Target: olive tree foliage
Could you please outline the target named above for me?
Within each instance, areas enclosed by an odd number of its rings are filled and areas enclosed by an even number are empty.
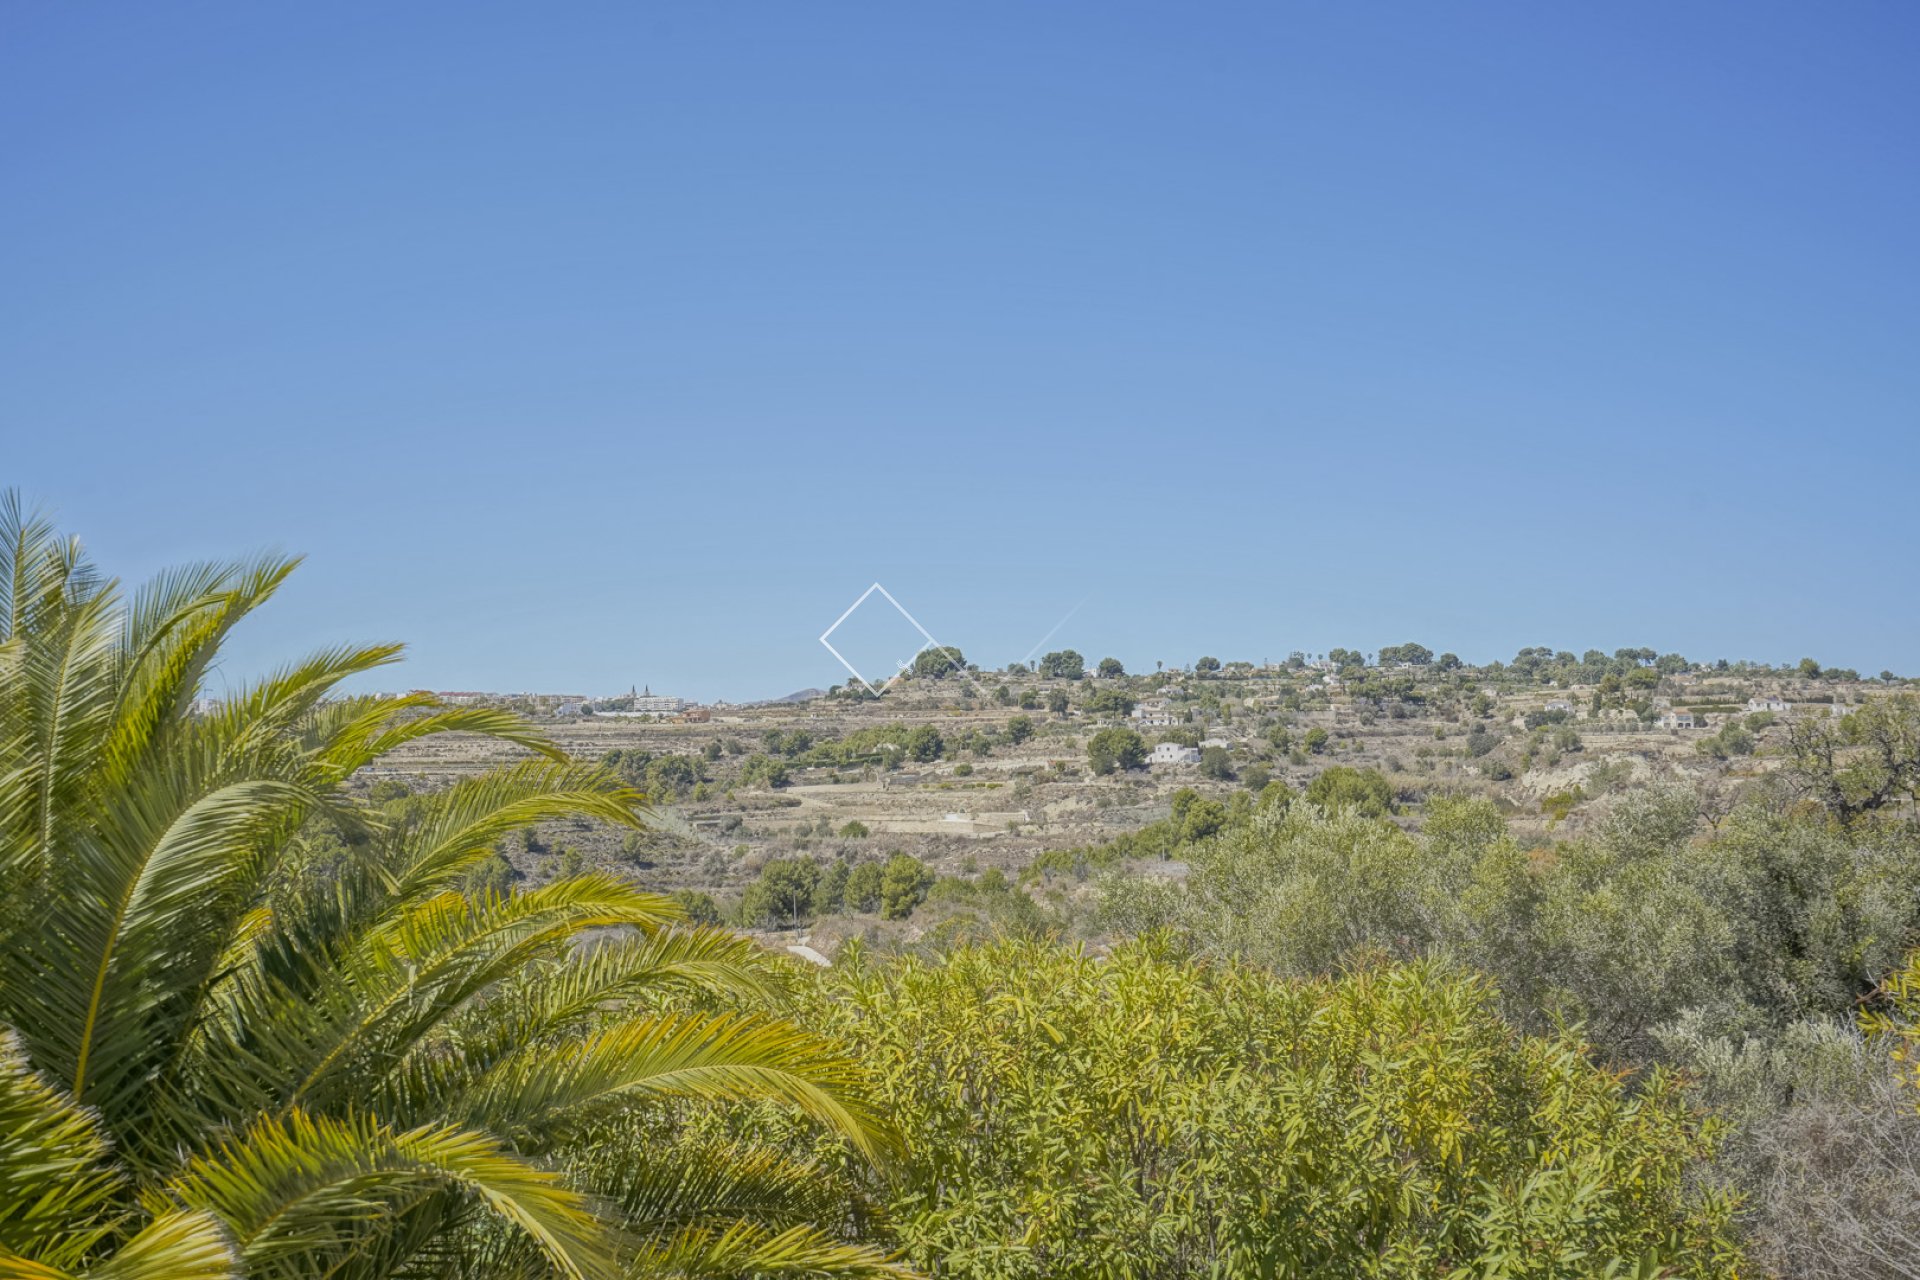
[[[1901,950],[1920,935],[1920,866],[1911,835],[1892,827],[1848,828],[1757,798],[1735,809],[1712,838],[1700,834],[1696,797],[1687,788],[1642,788],[1610,799],[1590,834],[1533,857],[1517,847],[1489,802],[1436,798],[1416,835],[1348,805],[1302,805],[1255,811],[1183,853],[1191,869],[1184,887],[1134,895],[1106,914],[1114,927],[1172,925],[1204,952],[1245,958],[1294,976],[1333,972],[1358,955],[1451,955],[1496,977],[1511,1017],[1535,1030],[1561,1022],[1579,1023],[1605,1058],[1640,1064],[1658,1056],[1657,1030],[1692,1012],[1727,1034],[1780,1026],[1809,1015],[1843,1017],[1901,962]]]
[[[1516,993],[1536,1008],[1582,1021],[1593,1040],[1617,1060],[1644,1061],[1651,1051],[1651,1029],[1691,1008],[1710,1004],[1723,1013],[1737,1001],[1738,978],[1732,959],[1736,925],[1705,893],[1688,846],[1697,815],[1690,791],[1675,789],[1631,791],[1618,799],[1592,839],[1567,843],[1535,878],[1541,893],[1534,932],[1514,979],[1526,985]]]
[[[1558,847],[1556,857],[1535,875],[1541,889],[1539,926],[1525,962],[1539,983],[1531,995],[1543,1006],[1587,1021],[1590,1034],[1616,1057],[1640,1062],[1659,1053],[1655,1030],[1691,1011],[1727,1033],[1779,1027],[1804,1016],[1844,1017],[1900,961],[1900,951],[1920,927],[1920,865],[1909,838],[1890,831],[1853,831],[1758,801],[1738,807],[1711,839],[1695,834],[1697,803],[1689,790],[1677,787],[1630,792],[1617,798],[1595,837]]]
[[[945,741],[937,728],[930,724],[922,724],[915,727],[909,734],[905,746],[906,752],[915,762],[930,763],[939,760],[946,750]]]
[[[1469,862],[1427,858],[1413,838],[1393,825],[1341,809],[1326,813],[1296,804],[1280,815],[1259,815],[1191,851],[1187,887],[1186,927],[1210,950],[1256,962],[1288,976],[1331,972],[1350,956],[1369,949],[1409,958],[1463,932],[1460,903],[1472,877]]]
[[[1097,732],[1088,740],[1087,751],[1090,767],[1095,774],[1104,776],[1119,770],[1135,769],[1144,765],[1147,758],[1147,749],[1143,739],[1133,730],[1122,728],[1108,728]]]
[[[1293,983],[1253,964],[1194,961],[1160,941],[1122,945],[1105,959],[1047,944],[1006,943],[878,964],[851,948],[822,979],[811,1014],[862,1046],[882,1106],[904,1132],[908,1157],[876,1194],[907,1261],[954,1280],[1097,1276],[1113,1280],[1363,1275],[1376,1277],[1731,1276],[1735,1263],[1725,1198],[1693,1188],[1688,1175],[1710,1146],[1672,1078],[1658,1072],[1634,1088],[1591,1063],[1571,1035],[1519,1036],[1502,1019],[1489,985],[1439,963],[1366,968],[1343,978]]]
[[[1788,751],[1795,775],[1806,792],[1840,820],[1847,824],[1906,802],[1910,816],[1920,816],[1920,696],[1901,694],[1873,702],[1836,720],[1803,718],[1789,730]]]

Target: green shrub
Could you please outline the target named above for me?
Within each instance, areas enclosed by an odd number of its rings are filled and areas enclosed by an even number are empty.
[[[1361,770],[1337,764],[1327,769],[1313,779],[1305,793],[1308,800],[1326,810],[1347,808],[1367,817],[1381,817],[1391,812],[1394,806],[1394,794],[1392,786],[1382,774],[1373,769]]]
[[[888,860],[882,872],[879,899],[880,910],[887,919],[904,919],[925,899],[934,881],[933,873],[918,859],[904,853],[895,853]]]
[[[1656,1073],[1636,1087],[1588,1062],[1573,1038],[1520,1036],[1498,1016],[1496,996],[1484,983],[1431,964],[1366,970],[1345,978],[1295,984],[1237,964],[1196,965],[1148,944],[1123,945],[1104,961],[1048,945],[1004,944],[953,951],[939,960],[868,961],[855,948],[821,981],[815,1013],[862,1047],[883,1107],[907,1140],[895,1178],[876,1189],[907,1260],[955,1280],[1297,1276],[1593,1276],[1667,1267],[1694,1278],[1734,1275],[1727,1204],[1693,1190],[1689,1179],[1710,1145],[1670,1077]]]

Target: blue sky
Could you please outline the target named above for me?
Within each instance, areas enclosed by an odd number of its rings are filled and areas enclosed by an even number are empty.
[[[235,646],[232,677],[333,640],[409,640],[410,666],[381,684],[600,692],[638,682],[694,696],[759,697],[842,677],[815,637],[875,579],[941,639],[994,666],[1017,658],[1078,605],[1051,642],[1140,666],[1416,641],[1486,660],[1527,645],[1637,647],[1920,672],[1914,493],[1920,470],[1919,10],[1911,5],[484,5],[404,5],[7,6],[0,37],[0,480],[36,496],[128,579],[181,559],[281,547],[310,561]]]

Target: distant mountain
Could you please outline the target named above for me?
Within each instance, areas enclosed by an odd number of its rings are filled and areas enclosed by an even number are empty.
[[[826,696],[826,691],[816,688],[807,688],[776,698],[764,700],[764,704],[779,704],[800,703],[815,700]]]

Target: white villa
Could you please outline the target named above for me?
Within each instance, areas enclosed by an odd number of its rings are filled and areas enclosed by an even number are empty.
[[[1691,729],[1695,727],[1695,716],[1689,711],[1668,711],[1661,717],[1659,722],[1662,727],[1677,729]]]
[[[1770,695],[1764,697],[1758,696],[1747,699],[1746,710],[1751,713],[1763,712],[1784,713],[1788,710],[1788,705],[1785,700],[1777,696]]]
[[[1171,742],[1163,742],[1154,747],[1148,757],[1148,764],[1153,765],[1198,764],[1201,758],[1200,749]]]
[[[1171,709],[1165,703],[1146,703],[1134,708],[1130,717],[1141,727],[1171,727],[1178,721]]]

